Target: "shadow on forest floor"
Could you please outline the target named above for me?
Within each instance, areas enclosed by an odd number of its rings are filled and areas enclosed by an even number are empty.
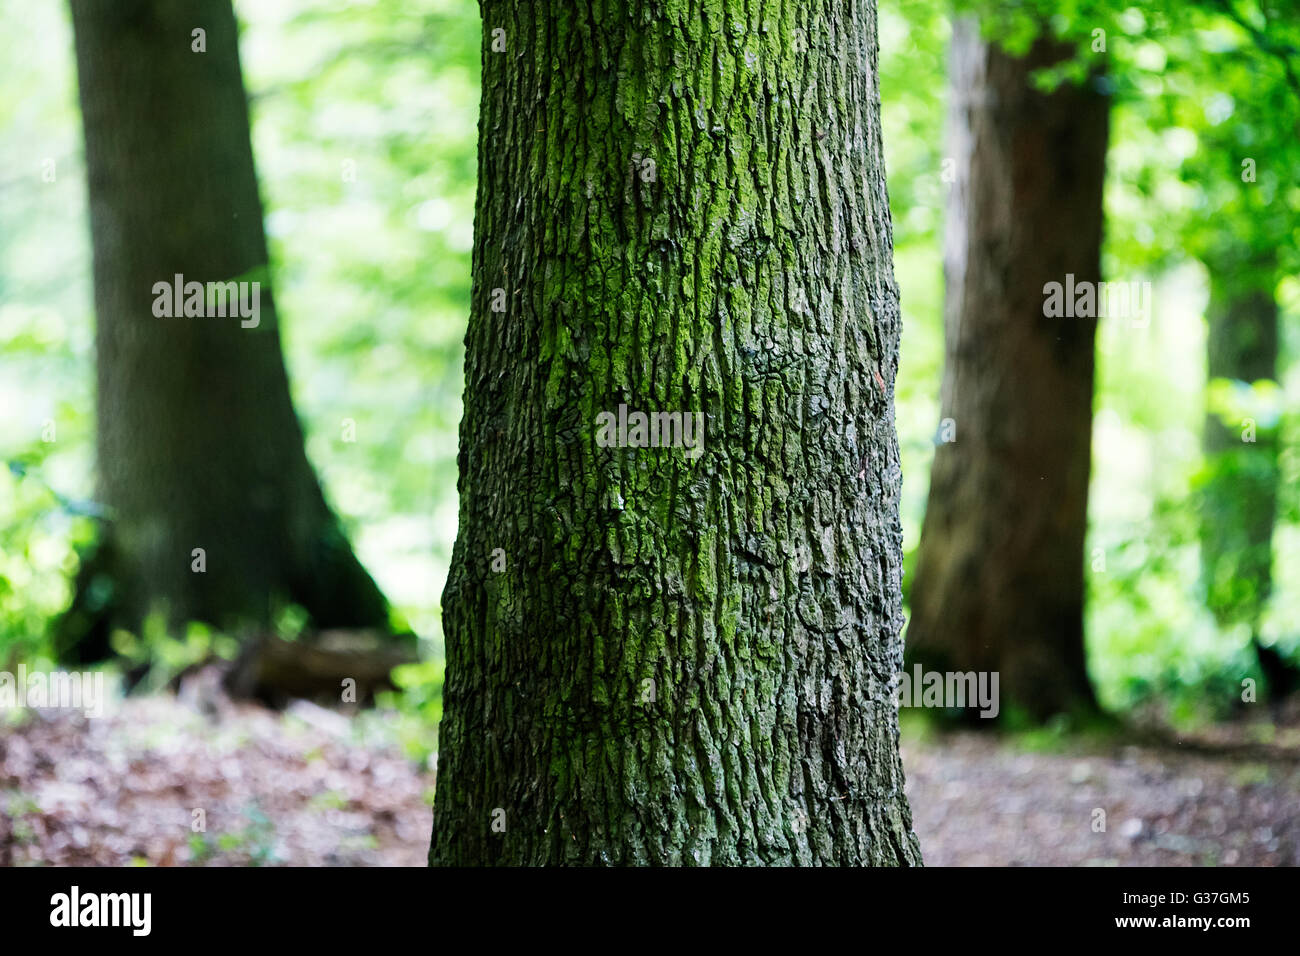
[[[106,865],[423,865],[428,842],[433,775],[404,756],[395,742],[373,732],[384,720],[357,721],[310,704],[296,703],[283,713],[185,692],[118,701],[103,718],[88,720],[77,712],[30,712],[0,733],[0,865],[51,864]],[[920,733],[905,723],[903,749],[915,824],[927,865],[1296,865],[1300,857],[1300,750],[1262,755],[1249,749],[1212,754],[1115,740],[1058,738],[1048,750],[1030,750],[1033,738],[964,733]],[[1105,812],[1105,832],[1093,831],[1098,810]]]

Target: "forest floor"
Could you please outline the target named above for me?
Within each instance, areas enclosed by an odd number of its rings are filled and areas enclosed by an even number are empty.
[[[1200,866],[1294,866],[1300,863],[1300,732],[1243,724],[1216,727],[1213,733],[1185,737],[1182,743],[1137,744],[1114,740],[1060,738],[1046,750],[1026,750],[1026,739],[967,732],[904,737],[903,752],[907,790],[926,866],[1058,866],[1097,865]],[[1263,735],[1275,738],[1267,746],[1257,743]]]
[[[28,712],[0,732],[0,865],[423,865],[428,844],[433,773],[404,756],[394,742],[364,737],[347,716],[299,702],[283,712],[183,694],[121,700],[98,720],[62,711]],[[1030,738],[916,731],[905,724],[903,751],[914,821],[927,865],[1300,865],[1300,729],[1270,731],[1271,741],[1261,748],[1259,728],[1216,729],[1218,740],[1199,738],[1185,747],[1062,738],[1045,745]]]

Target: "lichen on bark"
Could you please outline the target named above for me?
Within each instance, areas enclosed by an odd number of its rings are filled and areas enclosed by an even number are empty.
[[[881,148],[874,3],[738,1],[519,3],[485,1],[479,187],[460,459],[460,528],[443,602],[447,671],[430,862],[438,864],[919,864],[905,792],[890,685],[901,664],[900,472],[892,402],[900,321]],[[596,417],[626,404],[631,409],[705,414],[704,451],[694,460],[680,448],[599,448]],[[492,571],[493,548],[508,555],[505,571]],[[505,290],[506,312],[490,310],[496,289]]]

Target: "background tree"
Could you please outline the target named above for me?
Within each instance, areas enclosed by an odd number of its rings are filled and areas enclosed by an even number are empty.
[[[1272,590],[1272,534],[1277,511],[1278,459],[1278,415],[1266,414],[1276,387],[1279,345],[1278,308],[1273,291],[1277,283],[1275,250],[1252,250],[1235,242],[1220,242],[1217,253],[1207,258],[1211,292],[1208,308],[1207,375],[1209,380],[1204,445],[1207,462],[1202,487],[1201,566],[1207,604],[1221,625],[1244,623],[1250,630],[1252,649],[1271,688],[1279,693],[1291,689],[1295,675],[1276,651],[1259,643],[1260,619]],[[1269,390],[1264,402],[1239,402],[1241,388]]]
[[[316,628],[388,628],[385,598],[355,557],[310,468],[290,398],[266,268],[268,260],[237,47],[237,26],[229,0],[174,5],[158,0],[74,0],[72,7],[89,184],[97,323],[97,452],[100,494],[109,515],[97,547],[83,562],[75,604],[64,620],[64,651],[74,661],[106,654],[106,636],[114,626],[138,631],[149,613],[160,610],[171,624],[202,619],[235,631],[269,624],[280,605],[300,604]],[[238,317],[157,317],[154,286],[178,274],[187,282],[260,281],[260,321],[252,328]]]
[[[567,3],[516,4],[484,2],[483,87],[473,309],[467,335],[465,414],[461,432],[460,527],[444,601],[447,673],[431,857],[432,864],[771,863],[910,864],[920,860],[905,798],[890,685],[901,663],[899,468],[892,402],[899,326],[880,132],[875,3],[686,3],[670,9],[637,1],[580,12]],[[693,460],[682,448],[598,448],[595,418],[625,405],[632,411],[703,414],[703,453]]]
[[[1083,655],[1084,561],[1091,437],[1095,317],[1047,317],[1044,306],[1046,283],[1099,282],[1104,171],[1108,133],[1108,99],[1096,74],[1046,93],[1035,85],[1034,73],[1073,60],[1074,47],[1044,34],[1020,57],[981,37],[977,21],[965,18],[954,26],[951,48],[951,148],[957,180],[952,185],[945,250],[945,316],[946,354],[939,433],[916,570],[910,590],[912,616],[907,634],[908,657],[928,670],[999,672],[1003,716],[1018,708],[1037,718],[1095,706]]]
[[[1228,16],[1229,24],[1246,33],[1248,56],[1223,57],[1208,71],[1204,50],[1177,48],[1169,68],[1216,89],[1204,105],[1197,150],[1182,163],[1181,176],[1196,189],[1199,209],[1180,230],[1186,247],[1205,264],[1209,288],[1206,343],[1207,411],[1203,441],[1206,461],[1200,480],[1202,585],[1206,602],[1221,627],[1244,625],[1249,634],[1250,652],[1275,697],[1300,687],[1300,669],[1261,635],[1273,587],[1273,534],[1279,511],[1282,341],[1277,290],[1282,277],[1300,267],[1300,222],[1286,196],[1285,171],[1300,164],[1300,52],[1300,28],[1265,6],[1264,26],[1274,33],[1255,32],[1246,21]]]
[[[1129,5],[1077,0],[1051,11],[1085,31],[1103,28],[1110,77],[1116,90],[1107,178],[1106,272],[1154,278],[1156,302],[1152,323],[1142,331],[1103,322],[1098,402],[1100,427],[1093,436],[1101,468],[1093,474],[1089,624],[1092,676],[1106,686],[1111,704],[1123,706],[1154,693],[1180,698],[1179,710],[1219,715],[1241,699],[1243,676],[1263,675],[1281,688],[1292,684],[1287,658],[1300,648],[1296,626],[1297,508],[1294,447],[1300,431],[1288,408],[1299,380],[1286,373],[1297,343],[1284,318],[1293,311],[1300,223],[1292,213],[1300,192],[1280,171],[1297,166],[1300,26],[1276,0],[1154,1],[1138,9]],[[1272,368],[1267,300],[1278,309],[1276,375],[1247,380],[1256,370]],[[1254,420],[1256,442],[1241,442],[1245,419]],[[1235,441],[1220,451],[1225,426]],[[1203,307],[1209,338],[1199,324]]]

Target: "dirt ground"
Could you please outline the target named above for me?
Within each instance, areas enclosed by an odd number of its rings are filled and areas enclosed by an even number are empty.
[[[1287,759],[1181,753],[1176,748],[1112,745],[1074,754],[1017,752],[1007,741],[968,732],[903,745],[907,790],[927,866],[1009,865],[1292,866],[1300,864],[1300,763]]]
[[[0,865],[423,865],[429,836],[432,772],[404,757],[392,743],[359,742],[348,717],[301,703],[280,714],[257,707],[165,696],[121,701],[99,720],[62,712],[27,712],[20,723],[0,727]],[[1024,741],[966,732],[939,736],[904,735],[904,758],[915,825],[927,865],[1300,865],[1300,760],[1295,749],[1218,754],[1180,752],[1179,748],[1066,742],[1048,751],[1024,752]]]

